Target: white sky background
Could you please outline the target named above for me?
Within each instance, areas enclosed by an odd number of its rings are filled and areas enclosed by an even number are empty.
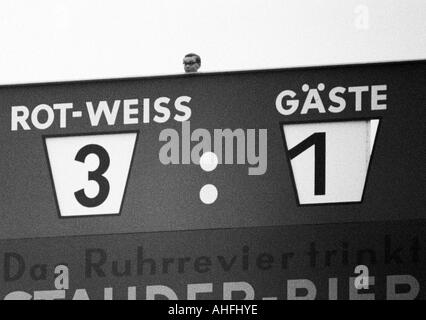
[[[195,52],[202,56],[202,71],[217,71],[366,62],[426,59],[426,0],[240,0],[133,0],[0,0],[0,84],[67,80],[107,78],[183,73],[182,58],[186,53]],[[368,8],[367,25],[365,18],[365,8]],[[360,27],[359,18],[364,22]]]

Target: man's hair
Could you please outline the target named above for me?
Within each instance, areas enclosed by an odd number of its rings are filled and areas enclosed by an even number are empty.
[[[201,64],[201,60],[200,56],[194,53],[188,53],[190,54],[186,54],[184,58],[190,57],[194,57],[196,58],[196,62],[200,64]]]

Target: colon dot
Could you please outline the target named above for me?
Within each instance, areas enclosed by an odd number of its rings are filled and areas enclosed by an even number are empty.
[[[215,153],[211,152],[204,152],[200,158],[200,165],[203,170],[208,172],[212,171],[217,167],[218,163],[218,159]]]
[[[210,184],[205,184],[201,189],[199,194],[201,201],[205,204],[211,204],[215,202],[218,196],[218,191],[216,187],[214,185]]]

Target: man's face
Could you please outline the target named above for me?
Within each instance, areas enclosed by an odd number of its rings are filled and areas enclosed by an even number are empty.
[[[190,72],[198,72],[196,71],[200,68],[200,64],[196,62],[196,57],[194,56],[190,56],[192,57],[185,57],[183,61],[184,67],[185,72],[189,73]]]

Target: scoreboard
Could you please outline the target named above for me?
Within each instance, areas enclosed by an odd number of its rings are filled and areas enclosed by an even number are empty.
[[[364,299],[426,299],[426,274],[425,153],[426,61],[401,62],[233,72],[201,73],[151,77],[0,86],[0,299]],[[365,269],[366,288],[356,286],[359,266]]]

